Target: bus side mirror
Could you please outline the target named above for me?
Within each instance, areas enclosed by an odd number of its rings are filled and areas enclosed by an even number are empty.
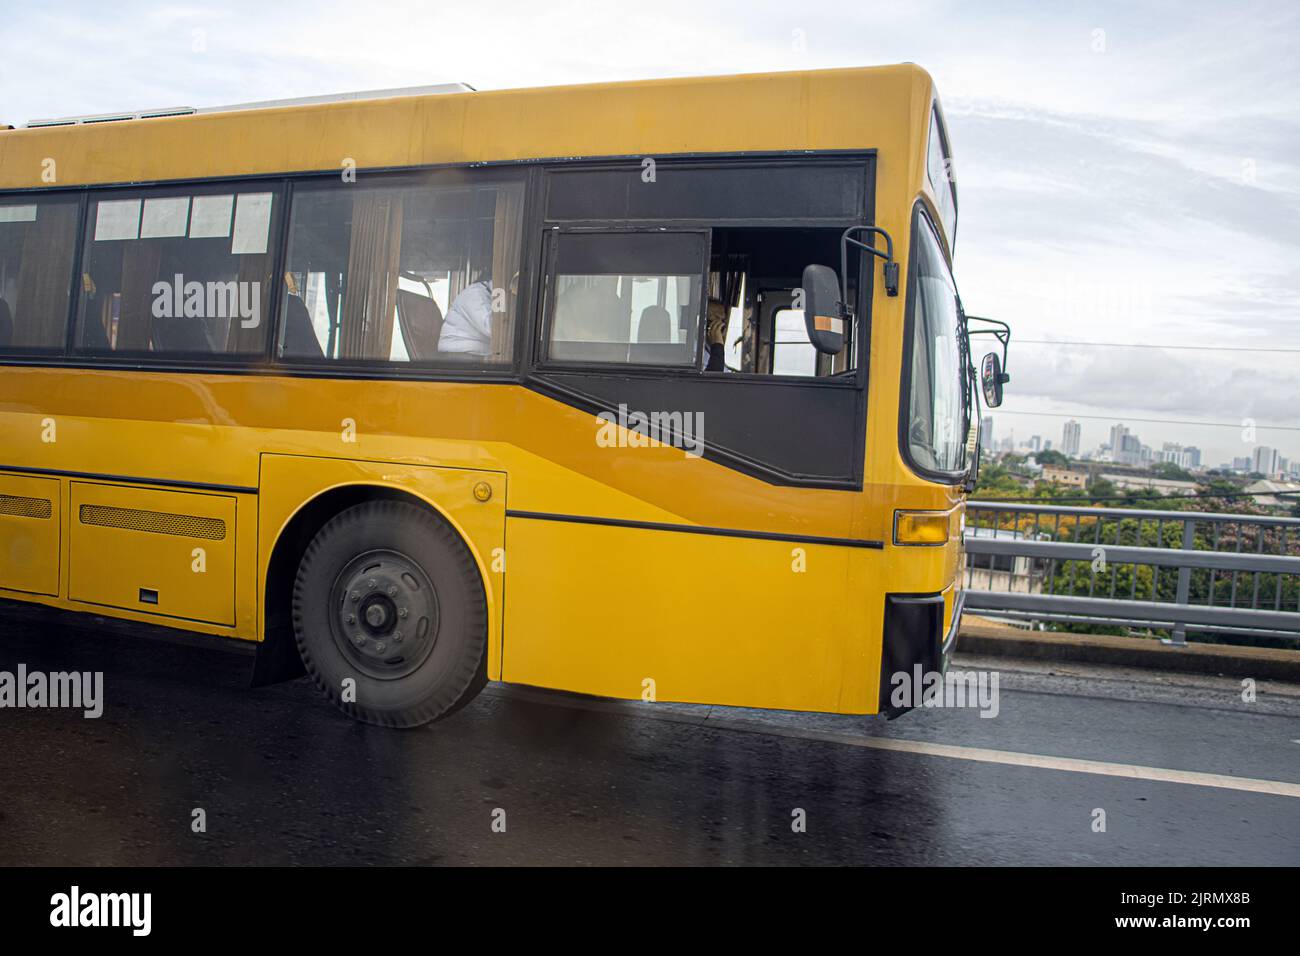
[[[844,347],[846,311],[841,304],[841,292],[838,278],[832,269],[823,265],[808,265],[803,272],[802,284],[803,294],[803,308],[808,338],[810,342],[818,352],[830,355],[838,354]]]
[[[1001,405],[1003,398],[1003,385],[1009,380],[1009,376],[1002,371],[1001,364],[997,354],[992,352],[985,355],[981,364],[981,386],[986,406],[990,408],[995,408]]]

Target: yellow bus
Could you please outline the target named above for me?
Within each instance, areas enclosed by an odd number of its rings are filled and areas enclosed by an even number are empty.
[[[950,269],[958,206],[946,129],[930,76],[911,65],[482,92],[459,86],[227,108],[38,121],[0,133],[0,598],[255,643],[258,684],[309,673],[325,696],[357,720],[409,727],[452,713],[491,680],[609,697],[855,714],[891,713],[889,674],[942,667],[958,629],[963,494],[971,477],[975,371]],[[990,398],[1005,377],[994,354],[983,378]]]

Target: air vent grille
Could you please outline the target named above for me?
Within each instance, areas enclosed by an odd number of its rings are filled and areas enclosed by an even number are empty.
[[[43,519],[49,519],[52,514],[52,504],[48,499],[5,495],[0,495],[0,515],[5,515]]]
[[[226,524],[222,519],[199,516],[181,515],[98,505],[82,504],[79,509],[79,517],[82,524],[119,528],[138,531],[222,541],[226,535]]]

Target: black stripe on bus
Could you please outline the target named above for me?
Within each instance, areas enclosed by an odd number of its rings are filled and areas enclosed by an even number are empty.
[[[133,477],[129,476],[16,466],[0,464],[0,474],[5,472],[34,475],[43,475],[134,484],[149,485],[206,491],[258,495],[257,487],[249,487],[167,479]]]
[[[660,531],[823,545],[872,549],[883,549],[885,542],[875,540],[840,538],[721,528],[705,526],[686,525],[552,513],[512,510],[507,509],[506,517]]]

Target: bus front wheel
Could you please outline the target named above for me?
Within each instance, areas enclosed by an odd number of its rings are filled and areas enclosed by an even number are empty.
[[[294,637],[305,668],[321,691],[341,710],[363,722],[392,727],[413,727],[448,715],[470,701],[486,682],[487,610],[481,578],[466,544],[447,523],[423,508],[404,502],[380,499],[347,508],[324,525],[307,547],[298,569],[293,592]]]

